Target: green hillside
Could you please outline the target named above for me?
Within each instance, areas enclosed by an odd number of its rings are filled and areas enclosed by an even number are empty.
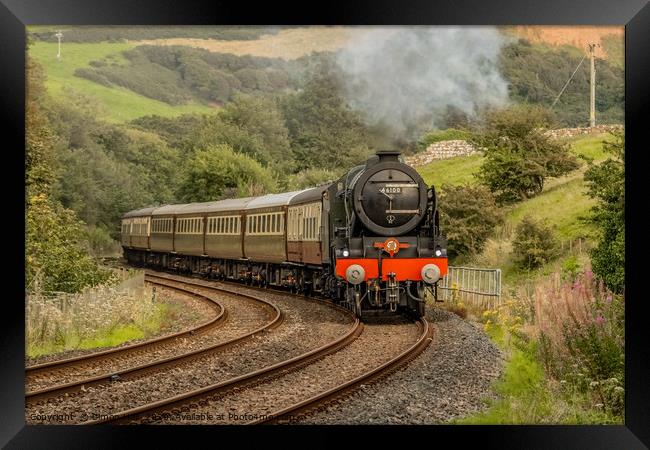
[[[28,48],[28,54],[45,68],[46,80],[45,85],[48,91],[53,97],[58,98],[65,96],[67,88],[96,100],[102,118],[109,122],[124,122],[147,115],[158,115],[166,117],[176,116],[186,113],[207,113],[214,112],[215,108],[196,102],[173,106],[163,102],[148,98],[126,89],[118,87],[108,87],[73,75],[76,68],[89,67],[89,61],[105,58],[116,64],[123,64],[127,62],[120,52],[131,49],[135,46],[127,43],[62,43],[61,60],[57,60],[57,44],[48,42],[36,41]]]
[[[527,215],[552,225],[558,239],[566,243],[577,238],[593,238],[593,228],[579,219],[589,213],[590,208],[594,205],[594,200],[587,196],[583,176],[588,166],[586,161],[579,169],[563,177],[548,180],[542,194],[506,208],[505,225],[496,233],[499,237],[488,240],[483,253],[474,257],[469,261],[463,262],[484,267],[499,267],[503,270],[504,284],[514,285],[532,275],[520,272],[513,264],[509,254],[511,250],[510,235],[519,222]],[[483,156],[473,155],[468,157],[459,157],[443,160],[434,161],[417,169],[427,184],[434,184],[438,190],[444,184],[476,183],[474,175],[481,166]],[[597,163],[607,158],[602,145],[603,140],[611,140],[611,135],[607,134],[580,136],[568,139],[573,153],[580,157]],[[566,258],[564,256],[537,270],[536,273],[541,274],[558,269]]]

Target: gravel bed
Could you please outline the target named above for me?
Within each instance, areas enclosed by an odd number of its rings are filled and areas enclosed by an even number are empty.
[[[300,424],[437,424],[479,412],[486,407],[482,399],[494,397],[491,387],[492,382],[500,376],[504,356],[501,352],[478,327],[445,310],[434,309],[427,311],[427,319],[435,326],[433,343],[422,354],[405,368],[376,383],[370,385],[312,415],[307,416]]]
[[[255,291],[253,295],[263,295],[283,310],[284,320],[279,327],[232,346],[222,352],[202,356],[192,361],[135,379],[125,380],[88,388],[76,396],[62,396],[47,402],[29,406],[26,412],[26,423],[50,423],[45,416],[53,414],[68,414],[64,423],[78,423],[94,417],[98,414],[112,414],[150,402],[209,385],[286,360],[320,346],[345,334],[353,323],[351,317],[325,304],[319,304],[276,293]],[[237,288],[227,285],[227,289],[245,291],[245,288]]]
[[[249,387],[244,387],[208,402],[179,417],[173,415],[156,423],[209,424],[242,423],[254,420],[295,404],[359,376],[381,365],[410,347],[422,333],[417,325],[403,318],[392,318],[389,322],[366,323],[362,334],[348,346],[335,353],[297,370],[287,372],[279,377],[269,377],[268,381]]]
[[[76,349],[44,355],[32,358],[26,357],[24,365],[28,366],[66,359],[75,357],[88,355],[111,348],[119,348],[127,346],[172,334],[194,327],[206,321],[215,316],[215,309],[205,302],[188,295],[184,294],[157,286],[157,301],[171,304],[175,308],[182,310],[183,314],[175,315],[172,320],[165,322],[161,328],[154,333],[152,333],[143,338],[128,341],[116,346],[91,349]]]
[[[276,313],[270,306],[251,299],[224,294],[210,290],[191,287],[192,290],[216,300],[225,308],[228,314],[227,321],[222,325],[194,335],[187,335],[179,337],[151,348],[146,348],[122,355],[70,367],[66,367],[53,371],[49,371],[41,377],[29,377],[29,389],[40,389],[49,385],[77,381],[96,375],[100,375],[112,373],[171,357],[202,349],[222,343],[246,334],[259,328],[272,320]]]

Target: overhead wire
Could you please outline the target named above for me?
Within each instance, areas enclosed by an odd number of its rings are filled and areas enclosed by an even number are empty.
[[[553,108],[568,85],[585,59],[587,55],[585,54],[565,84],[558,95],[553,102],[550,108]]]

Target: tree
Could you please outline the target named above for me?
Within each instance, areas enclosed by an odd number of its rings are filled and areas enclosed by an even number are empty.
[[[485,242],[496,226],[502,222],[503,215],[489,190],[482,186],[473,186],[469,185],[459,186],[442,185],[439,197],[439,208],[441,216],[441,227],[445,230],[448,241],[448,253],[452,257],[479,253],[483,248]]]
[[[341,76],[334,64],[326,59],[322,59],[310,72],[303,90],[298,93],[288,95],[283,103],[283,109],[294,155],[299,170],[309,168],[331,169],[348,168],[366,159],[370,152],[368,145],[369,140],[368,131],[359,115],[351,110],[344,100]]]
[[[26,102],[26,155],[25,166],[26,202],[30,195],[49,194],[50,188],[56,177],[56,155],[54,151],[55,137],[47,118],[42,112],[39,105],[43,98],[44,92],[44,76],[41,67],[29,58],[27,74],[28,88]]]
[[[178,197],[187,202],[195,202],[214,201],[225,197],[262,195],[271,192],[275,189],[276,184],[269,170],[264,168],[256,161],[245,155],[235,153],[231,147],[225,144],[212,145],[202,149],[196,150],[185,166],[178,191]]]
[[[83,249],[83,225],[77,218],[73,211],[65,209],[56,201],[52,199],[52,186],[56,177],[55,165],[56,157],[54,150],[57,143],[51,126],[40,105],[43,100],[43,77],[40,68],[32,61],[28,59],[26,117],[26,210],[25,214],[26,224],[25,249],[26,263],[26,281],[28,290],[75,292],[85,287],[99,283],[108,279],[111,272],[101,269]]]
[[[506,109],[489,111],[481,128],[475,129],[470,139],[473,144],[485,150],[485,159],[478,173],[479,180],[488,187],[500,203],[511,203],[529,198],[538,194],[543,190],[544,182],[548,177],[556,177],[565,174],[578,167],[577,159],[570,153],[568,145],[545,135],[542,131],[551,124],[551,117],[549,112],[543,108],[517,105]]]
[[[258,155],[252,155],[260,162],[265,165],[273,163],[280,163],[286,168],[287,164],[291,165],[291,151],[288,131],[285,125],[283,116],[275,101],[269,98],[239,94],[234,97],[233,101],[225,106],[221,114],[222,119],[226,122],[240,128],[258,140],[261,144],[258,149]]]
[[[592,209],[591,220],[598,226],[600,237],[598,244],[591,252],[592,270],[604,281],[608,288],[618,293],[622,292],[625,284],[625,169],[624,165],[625,137],[623,131],[612,132],[615,139],[613,142],[604,142],[604,148],[614,156],[597,165],[590,167],[585,174],[584,178],[588,188],[588,195],[598,201]]]
[[[527,216],[516,227],[513,243],[513,252],[516,264],[520,267],[529,270],[540,266],[551,260],[556,255],[557,247],[557,241],[551,228],[540,222],[536,222],[531,217]]]

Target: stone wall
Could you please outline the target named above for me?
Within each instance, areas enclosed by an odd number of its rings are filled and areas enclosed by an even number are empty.
[[[427,149],[417,154],[405,158],[406,164],[415,167],[425,165],[435,160],[446,159],[461,156],[467,156],[480,151],[465,140],[449,140],[447,141],[442,141],[431,144]],[[562,138],[588,134],[598,134],[623,129],[623,125],[598,125],[594,127],[589,127],[567,128],[548,130],[546,134],[554,138]]]
[[[460,156],[466,156],[477,152],[477,149],[465,140],[450,140],[446,141],[442,141],[431,144],[426,150],[410,157],[405,158],[407,164],[414,166],[419,166],[427,164],[434,160],[441,159],[445,159]]]
[[[624,125],[597,125],[594,127],[588,127],[566,128],[548,130],[546,134],[556,138],[573,137],[573,136],[589,134],[597,134],[604,133],[616,130],[622,130]]]

